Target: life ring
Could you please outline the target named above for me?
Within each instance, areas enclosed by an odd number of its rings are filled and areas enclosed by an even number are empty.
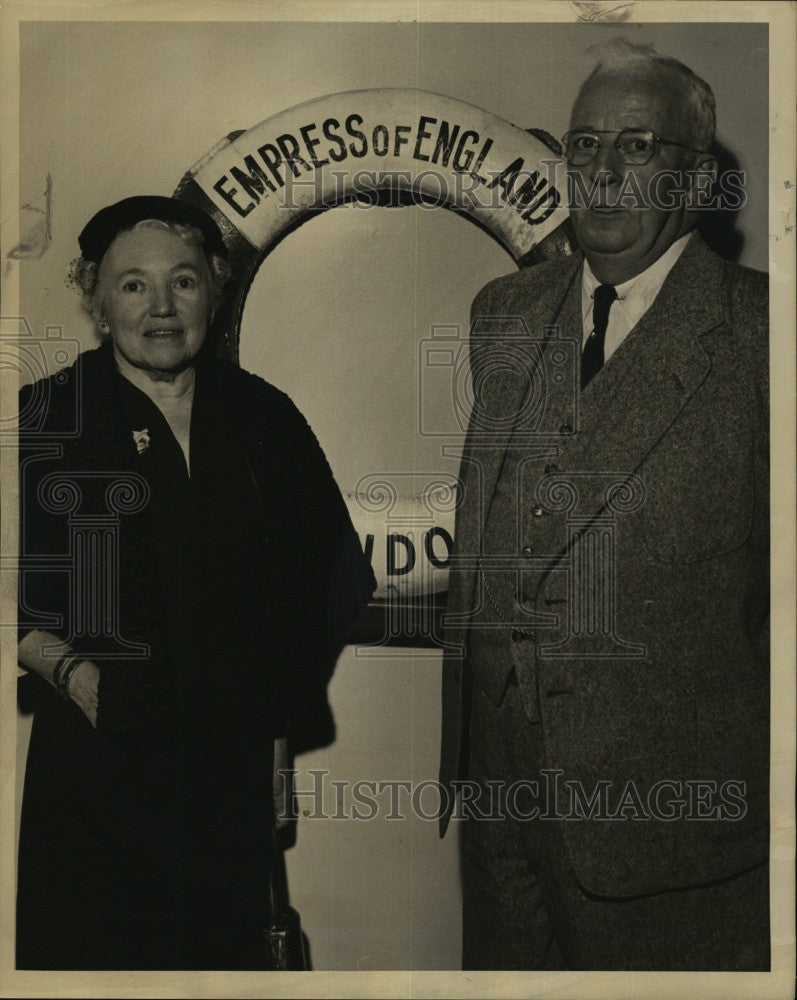
[[[209,212],[221,227],[235,274],[224,305],[217,316],[217,327],[224,331],[222,349],[229,358],[237,360],[241,316],[249,286],[263,259],[283,237],[319,212],[354,199],[406,199],[439,205],[462,214],[497,239],[520,266],[573,251],[556,140],[541,130],[520,128],[479,107],[442,95],[418,90],[385,88],[326,95],[286,110],[248,129],[228,134],[184,174],[174,195]]]
[[[237,362],[240,324],[248,289],[263,259],[286,235],[320,212],[355,199],[394,204],[420,202],[456,210],[495,238],[521,267],[573,251],[557,141],[542,130],[521,128],[479,107],[439,94],[411,89],[371,89],[327,95],[285,110],[251,128],[229,134],[185,173],[174,195],[211,213],[222,230],[235,275],[215,322],[223,334],[220,351]],[[383,494],[366,477],[345,495],[352,517],[372,561],[379,585],[376,597],[394,605],[405,601],[436,602],[445,594],[452,547],[456,491],[431,474],[421,485],[397,492],[387,483]],[[395,631],[411,633],[418,625],[405,616]]]

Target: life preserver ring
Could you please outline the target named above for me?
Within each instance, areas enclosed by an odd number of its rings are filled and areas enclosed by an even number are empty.
[[[249,286],[263,259],[281,239],[317,213],[355,199],[394,204],[421,202],[455,210],[491,234],[521,266],[573,251],[556,140],[541,130],[520,128],[483,109],[443,95],[412,89],[372,89],[328,95],[285,110],[249,129],[228,134],[184,174],[174,195],[207,211],[220,225],[235,273],[215,323],[225,336],[221,347],[225,356],[237,361],[240,323]],[[345,495],[356,527],[371,558],[379,584],[376,597],[391,600],[435,598],[446,591],[457,491],[431,477],[420,491],[391,495],[389,484],[374,485],[367,476]]]
[[[561,180],[561,167],[554,140],[541,130],[520,128],[481,108],[443,95],[412,89],[372,89],[328,95],[285,110],[249,129],[229,134],[185,173],[174,195],[208,211],[220,225],[234,268],[234,281],[216,321],[225,338],[223,347],[228,357],[237,360],[240,321],[248,289],[261,261],[282,238],[317,213],[354,199],[402,198],[435,204],[457,211],[490,233],[520,265],[571,251],[572,246]]]

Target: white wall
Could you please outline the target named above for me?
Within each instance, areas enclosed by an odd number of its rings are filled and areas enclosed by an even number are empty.
[[[20,164],[22,202],[41,208],[46,174],[53,179],[52,242],[40,254],[10,265],[20,268],[23,311],[37,337],[52,324],[91,347],[92,332],[64,278],[82,224],[99,208],[133,193],[171,193],[183,173],[221,137],[321,94],[373,87],[419,87],[474,103],[523,127],[541,127],[561,136],[584,68],[584,49],[621,30],[608,25],[323,24],[40,23],[23,25],[21,37],[22,120]],[[440,443],[417,434],[417,344],[434,323],[466,324],[470,300],[483,283],[515,266],[496,244],[470,224],[442,210],[337,210],[297,230],[266,259],[252,286],[242,327],[241,363],[288,391],[312,423],[344,490],[366,473],[456,468],[440,458]],[[304,819],[290,861],[291,890],[309,935],[316,969],[455,968],[459,962],[457,836],[439,842],[434,824],[420,819],[389,822],[382,816],[369,822]],[[330,691],[339,729],[335,746],[300,759],[299,786],[308,787],[308,768],[328,768],[329,780],[366,778],[421,781],[436,776],[439,729],[439,658],[436,654],[356,656],[351,648],[343,654]],[[767,86],[765,25],[624,25],[621,33],[680,58],[712,84],[718,99],[719,137],[748,173],[748,203],[737,218],[745,237],[741,262],[767,267]],[[22,225],[32,225],[42,217],[25,208]]]

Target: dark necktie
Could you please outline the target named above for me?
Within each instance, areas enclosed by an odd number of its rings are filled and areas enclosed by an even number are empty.
[[[617,296],[616,288],[612,285],[602,284],[595,288],[593,302],[593,330],[587,341],[582,354],[581,371],[581,388],[583,389],[602,366],[604,362],[604,346],[610,308]]]

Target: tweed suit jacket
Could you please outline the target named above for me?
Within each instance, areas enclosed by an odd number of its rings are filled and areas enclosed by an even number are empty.
[[[602,788],[615,806],[572,810],[572,794],[564,798],[562,828],[573,868],[584,889],[597,895],[624,897],[708,883],[761,863],[768,852],[769,690],[768,511],[768,303],[766,275],[723,261],[694,233],[649,310],[583,392],[573,391],[572,380],[554,378],[553,351],[568,340],[581,349],[581,255],[544,263],[489,283],[474,301],[471,364],[478,399],[463,452],[456,537],[459,562],[452,567],[447,617],[449,648],[444,661],[441,783],[466,775],[463,735],[470,670],[467,659],[468,626],[475,609],[483,605],[483,589],[474,558],[484,551],[484,528],[509,444],[535,456],[528,489],[518,499],[518,559],[529,553],[529,570],[519,574],[524,613],[535,626],[510,647],[518,678],[533,677],[539,700],[546,766],[588,796]],[[584,540],[600,538],[597,557]]]

